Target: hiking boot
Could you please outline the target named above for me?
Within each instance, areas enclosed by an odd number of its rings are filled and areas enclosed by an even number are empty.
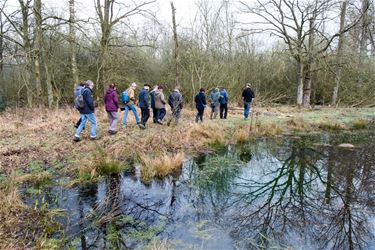
[[[141,124],[138,124],[139,128],[141,129],[145,129],[146,128],[145,125]]]
[[[94,137],[91,137],[90,135],[90,140],[94,140],[92,141],[97,140],[100,138],[98,136]]]
[[[157,120],[157,122],[156,123],[160,125],[164,125],[163,121],[162,123],[161,120]]]
[[[81,140],[80,137],[77,137],[75,135],[73,141],[75,142],[79,142]]]
[[[109,130],[108,129],[108,133],[111,135],[113,135],[117,133],[117,131]]]

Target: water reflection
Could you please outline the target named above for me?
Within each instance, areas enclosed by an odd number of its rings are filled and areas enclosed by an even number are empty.
[[[52,188],[43,193],[54,206],[68,209],[68,219],[65,223],[67,236],[66,245],[81,249],[130,249],[142,247],[152,239],[168,239],[172,247],[180,249],[242,249],[284,247],[311,249],[354,249],[375,247],[372,237],[374,230],[374,185],[375,164],[374,143],[374,131],[361,134],[319,135],[263,140],[237,146],[230,146],[224,151],[192,160],[187,160],[181,172],[162,180],[156,180],[147,186],[141,183],[138,171],[109,177],[99,184],[83,185],[75,189]],[[354,143],[358,147],[350,150],[335,146],[344,142]]]

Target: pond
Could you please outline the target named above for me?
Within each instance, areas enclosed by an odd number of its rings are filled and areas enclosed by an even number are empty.
[[[52,208],[62,208],[66,210],[66,217],[60,219],[64,229],[54,238],[64,239],[65,246],[80,249],[129,249],[142,248],[153,242],[165,242],[172,249],[260,249],[264,248],[321,249],[375,249],[375,241],[373,237],[375,230],[375,132],[372,130],[352,133],[301,135],[251,141],[245,144],[228,146],[214,154],[186,160],[181,172],[162,180],[154,180],[147,185],[141,182],[138,168],[120,175],[108,177],[97,183],[87,184],[71,189],[63,188],[58,185],[46,188],[39,194],[25,195],[26,202],[31,205],[47,204]],[[352,143],[354,148],[338,147],[342,143]]]

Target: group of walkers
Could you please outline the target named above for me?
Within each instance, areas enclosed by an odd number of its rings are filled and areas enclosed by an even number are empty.
[[[150,107],[154,116],[152,118],[154,123],[162,125],[165,123],[166,109],[166,104],[168,103],[173,114],[167,123],[168,127],[172,121],[178,124],[181,117],[181,113],[184,103],[180,88],[176,87],[170,94],[167,101],[164,92],[164,87],[161,85],[157,85],[151,90],[150,84],[145,84],[140,91],[137,99],[135,93],[138,84],[133,83],[124,91],[119,96],[116,84],[113,83],[108,86],[104,96],[105,109],[108,115],[109,123],[108,133],[112,135],[117,133],[117,125],[119,120],[118,109],[124,111],[122,122],[125,127],[130,109],[135,117],[136,124],[142,129],[146,129],[146,124],[150,116]],[[96,130],[97,126],[93,93],[94,83],[90,79],[79,84],[75,90],[75,106],[80,112],[80,120],[75,124],[76,130],[74,141],[81,141],[80,135],[85,128],[87,121],[91,123],[90,139],[94,140],[98,138]],[[209,101],[211,109],[210,119],[216,119],[219,112],[221,119],[227,119],[228,111],[229,94],[225,88],[214,88],[209,95]],[[207,104],[206,100],[205,89],[201,88],[199,92],[195,97],[196,109],[197,109],[196,122],[203,122],[204,112]],[[254,94],[248,83],[246,87],[243,91],[242,96],[244,104],[244,118],[247,119],[250,113],[250,107]],[[141,110],[140,118],[136,106],[137,104]]]

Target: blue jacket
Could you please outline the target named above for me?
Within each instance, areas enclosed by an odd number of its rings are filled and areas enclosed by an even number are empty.
[[[215,91],[215,90],[211,92],[210,97],[211,100],[213,104],[217,105],[219,104],[220,92],[221,91]]]
[[[183,98],[180,92],[176,90],[174,90],[170,95],[168,99],[168,103],[173,111],[180,111],[183,107]]]
[[[195,97],[196,108],[198,109],[202,109],[204,108],[206,104],[206,100],[205,93],[203,92],[199,92]]]
[[[150,100],[149,95],[148,90],[147,90],[143,88],[142,89],[139,94],[139,107],[144,108],[148,108],[149,106],[149,98]]]
[[[81,114],[90,114],[94,113],[95,109],[93,95],[93,93],[91,89],[87,87],[86,87],[81,90],[82,92],[83,97],[85,101],[85,104],[83,108],[79,110]]]
[[[220,102],[220,104],[227,104],[228,102],[229,97],[227,91],[225,90],[221,90],[220,93],[221,96],[219,100]]]

